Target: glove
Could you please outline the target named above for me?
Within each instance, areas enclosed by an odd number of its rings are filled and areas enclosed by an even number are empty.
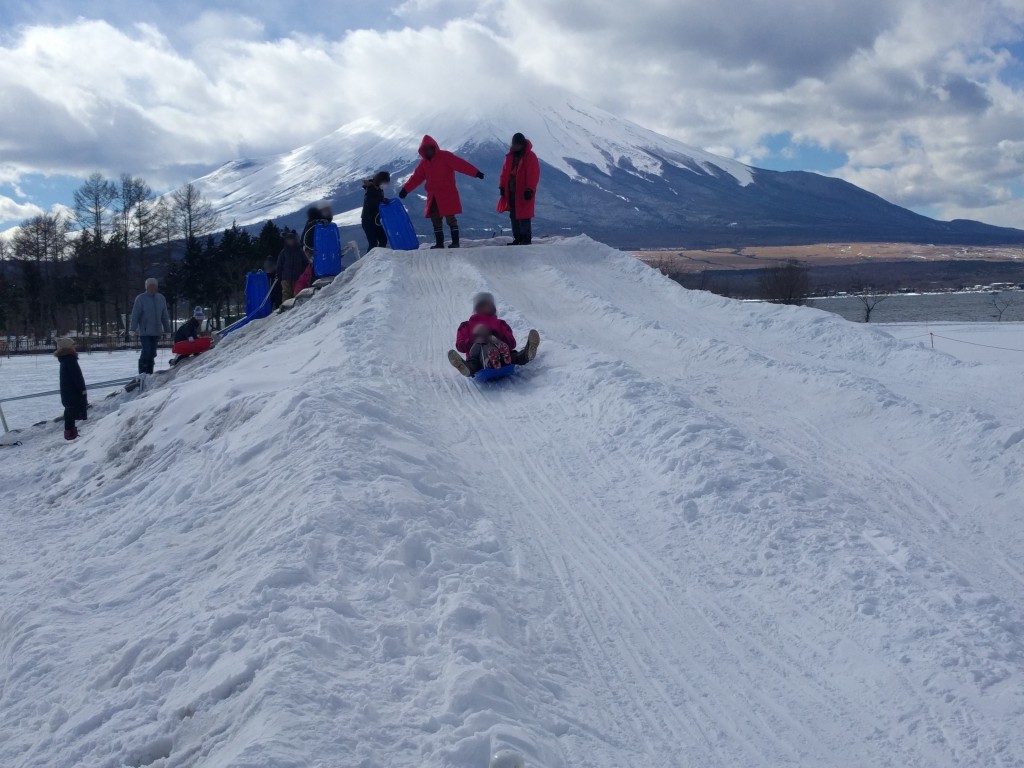
[[[524,191],[524,199],[528,201],[532,200],[534,196],[534,191],[529,189],[528,189]]]
[[[404,188],[402,188],[399,193],[398,197],[404,200],[408,195],[408,191]]]
[[[481,179],[481,180],[485,178],[485,176],[483,172],[479,172],[479,170],[476,175],[476,178]]]
[[[499,187],[499,192],[501,197],[504,198],[505,196],[505,188],[503,187]]]
[[[191,335],[188,339],[189,342],[192,343],[195,341],[194,337],[191,337]]]

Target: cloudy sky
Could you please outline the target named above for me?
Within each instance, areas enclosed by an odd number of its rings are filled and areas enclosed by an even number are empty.
[[[1024,0],[499,0],[376,0],[369,2],[254,0],[0,0],[0,229],[70,198],[71,190],[91,171],[141,174],[162,192],[234,158],[280,152],[310,142],[355,118],[369,115],[384,122],[399,109],[444,111],[454,101],[520,93],[539,85],[558,85],[615,113],[688,143],[767,168],[815,170],[845,178],[904,205],[941,218],[967,217],[1024,228]]]

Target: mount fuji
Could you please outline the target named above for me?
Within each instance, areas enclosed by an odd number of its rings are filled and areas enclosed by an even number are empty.
[[[971,244],[1024,242],[1024,232],[967,221],[940,222],[909,211],[844,181],[807,172],[779,172],[755,168],[683,144],[569,96],[546,94],[499,104],[480,104],[425,112],[384,121],[370,116],[352,121],[320,140],[281,155],[232,161],[197,182],[223,219],[248,226],[273,217],[293,226],[301,223],[305,207],[320,200],[330,200],[341,227],[358,227],[362,195],[360,180],[380,169],[390,169],[396,186],[407,178],[418,160],[417,150],[424,132],[433,135],[443,147],[467,158],[488,175],[486,180],[459,179],[464,209],[461,228],[471,237],[497,233],[509,220],[495,212],[498,175],[511,134],[520,130],[532,139],[543,169],[535,233],[565,235],[585,233],[621,247],[689,246],[694,247],[811,243],[833,241],[894,241]],[[414,196],[408,206],[422,235],[429,230]]]

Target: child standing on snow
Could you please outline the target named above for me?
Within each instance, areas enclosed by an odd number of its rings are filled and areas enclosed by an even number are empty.
[[[55,356],[60,364],[60,387],[61,401],[64,408],[64,438],[70,441],[79,437],[75,421],[87,419],[87,410],[88,406],[86,385],[78,360],[74,339],[67,337],[61,337],[56,340]]]
[[[361,220],[362,227],[368,241],[368,251],[378,247],[387,247],[387,238],[385,228],[379,223],[380,207],[381,203],[387,202],[384,192],[385,188],[391,181],[390,172],[381,170],[372,177],[363,181],[363,187],[365,191]]]
[[[462,212],[461,203],[455,179],[456,172],[482,179],[484,174],[467,161],[447,151],[443,151],[431,136],[425,134],[419,149],[421,160],[412,175],[399,192],[399,198],[403,200],[422,183],[426,182],[427,202],[424,216],[431,219],[436,242],[432,249],[444,249],[443,220],[447,221],[452,237],[450,248],[460,248],[460,233],[456,216]]]
[[[493,345],[498,351],[500,357],[487,359],[501,360],[501,349],[499,345],[505,345],[509,358],[509,363],[517,365],[526,365],[535,358],[540,342],[539,333],[535,330],[529,330],[527,345],[521,350],[515,351],[516,339],[509,325],[497,316],[496,303],[493,294],[487,292],[477,293],[473,300],[473,315],[459,326],[457,333],[456,349],[450,350],[448,356],[450,363],[465,376],[472,377],[485,367],[503,367],[499,365],[484,366],[484,353],[490,355],[489,345]],[[482,328],[490,333],[485,337]]]

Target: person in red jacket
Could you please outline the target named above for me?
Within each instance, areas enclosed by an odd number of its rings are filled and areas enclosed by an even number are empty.
[[[448,356],[450,363],[465,376],[472,377],[484,367],[481,359],[468,357],[476,342],[475,333],[479,326],[486,326],[497,340],[507,345],[509,350],[515,350],[516,339],[509,325],[497,316],[496,302],[492,293],[482,292],[473,297],[473,313],[469,319],[460,324],[457,332],[456,349],[449,351]],[[530,329],[526,346],[521,350],[511,352],[512,363],[516,365],[525,365],[535,358],[540,342],[539,332]]]
[[[522,133],[516,133],[512,139],[509,151],[506,156],[499,182],[499,189],[501,196],[498,206],[499,212],[509,211],[514,240],[510,245],[530,245],[532,241],[532,219],[535,214],[535,196],[540,177],[540,165],[532,144]]]
[[[444,249],[443,218],[448,222],[452,238],[449,248],[458,248],[460,244],[459,226],[456,216],[463,211],[455,179],[456,172],[482,179],[484,174],[467,161],[450,152],[441,150],[435,140],[430,135],[425,135],[419,149],[421,160],[412,175],[399,192],[399,198],[403,199],[421,184],[426,182],[427,201],[424,216],[431,219],[436,241],[432,249]]]

